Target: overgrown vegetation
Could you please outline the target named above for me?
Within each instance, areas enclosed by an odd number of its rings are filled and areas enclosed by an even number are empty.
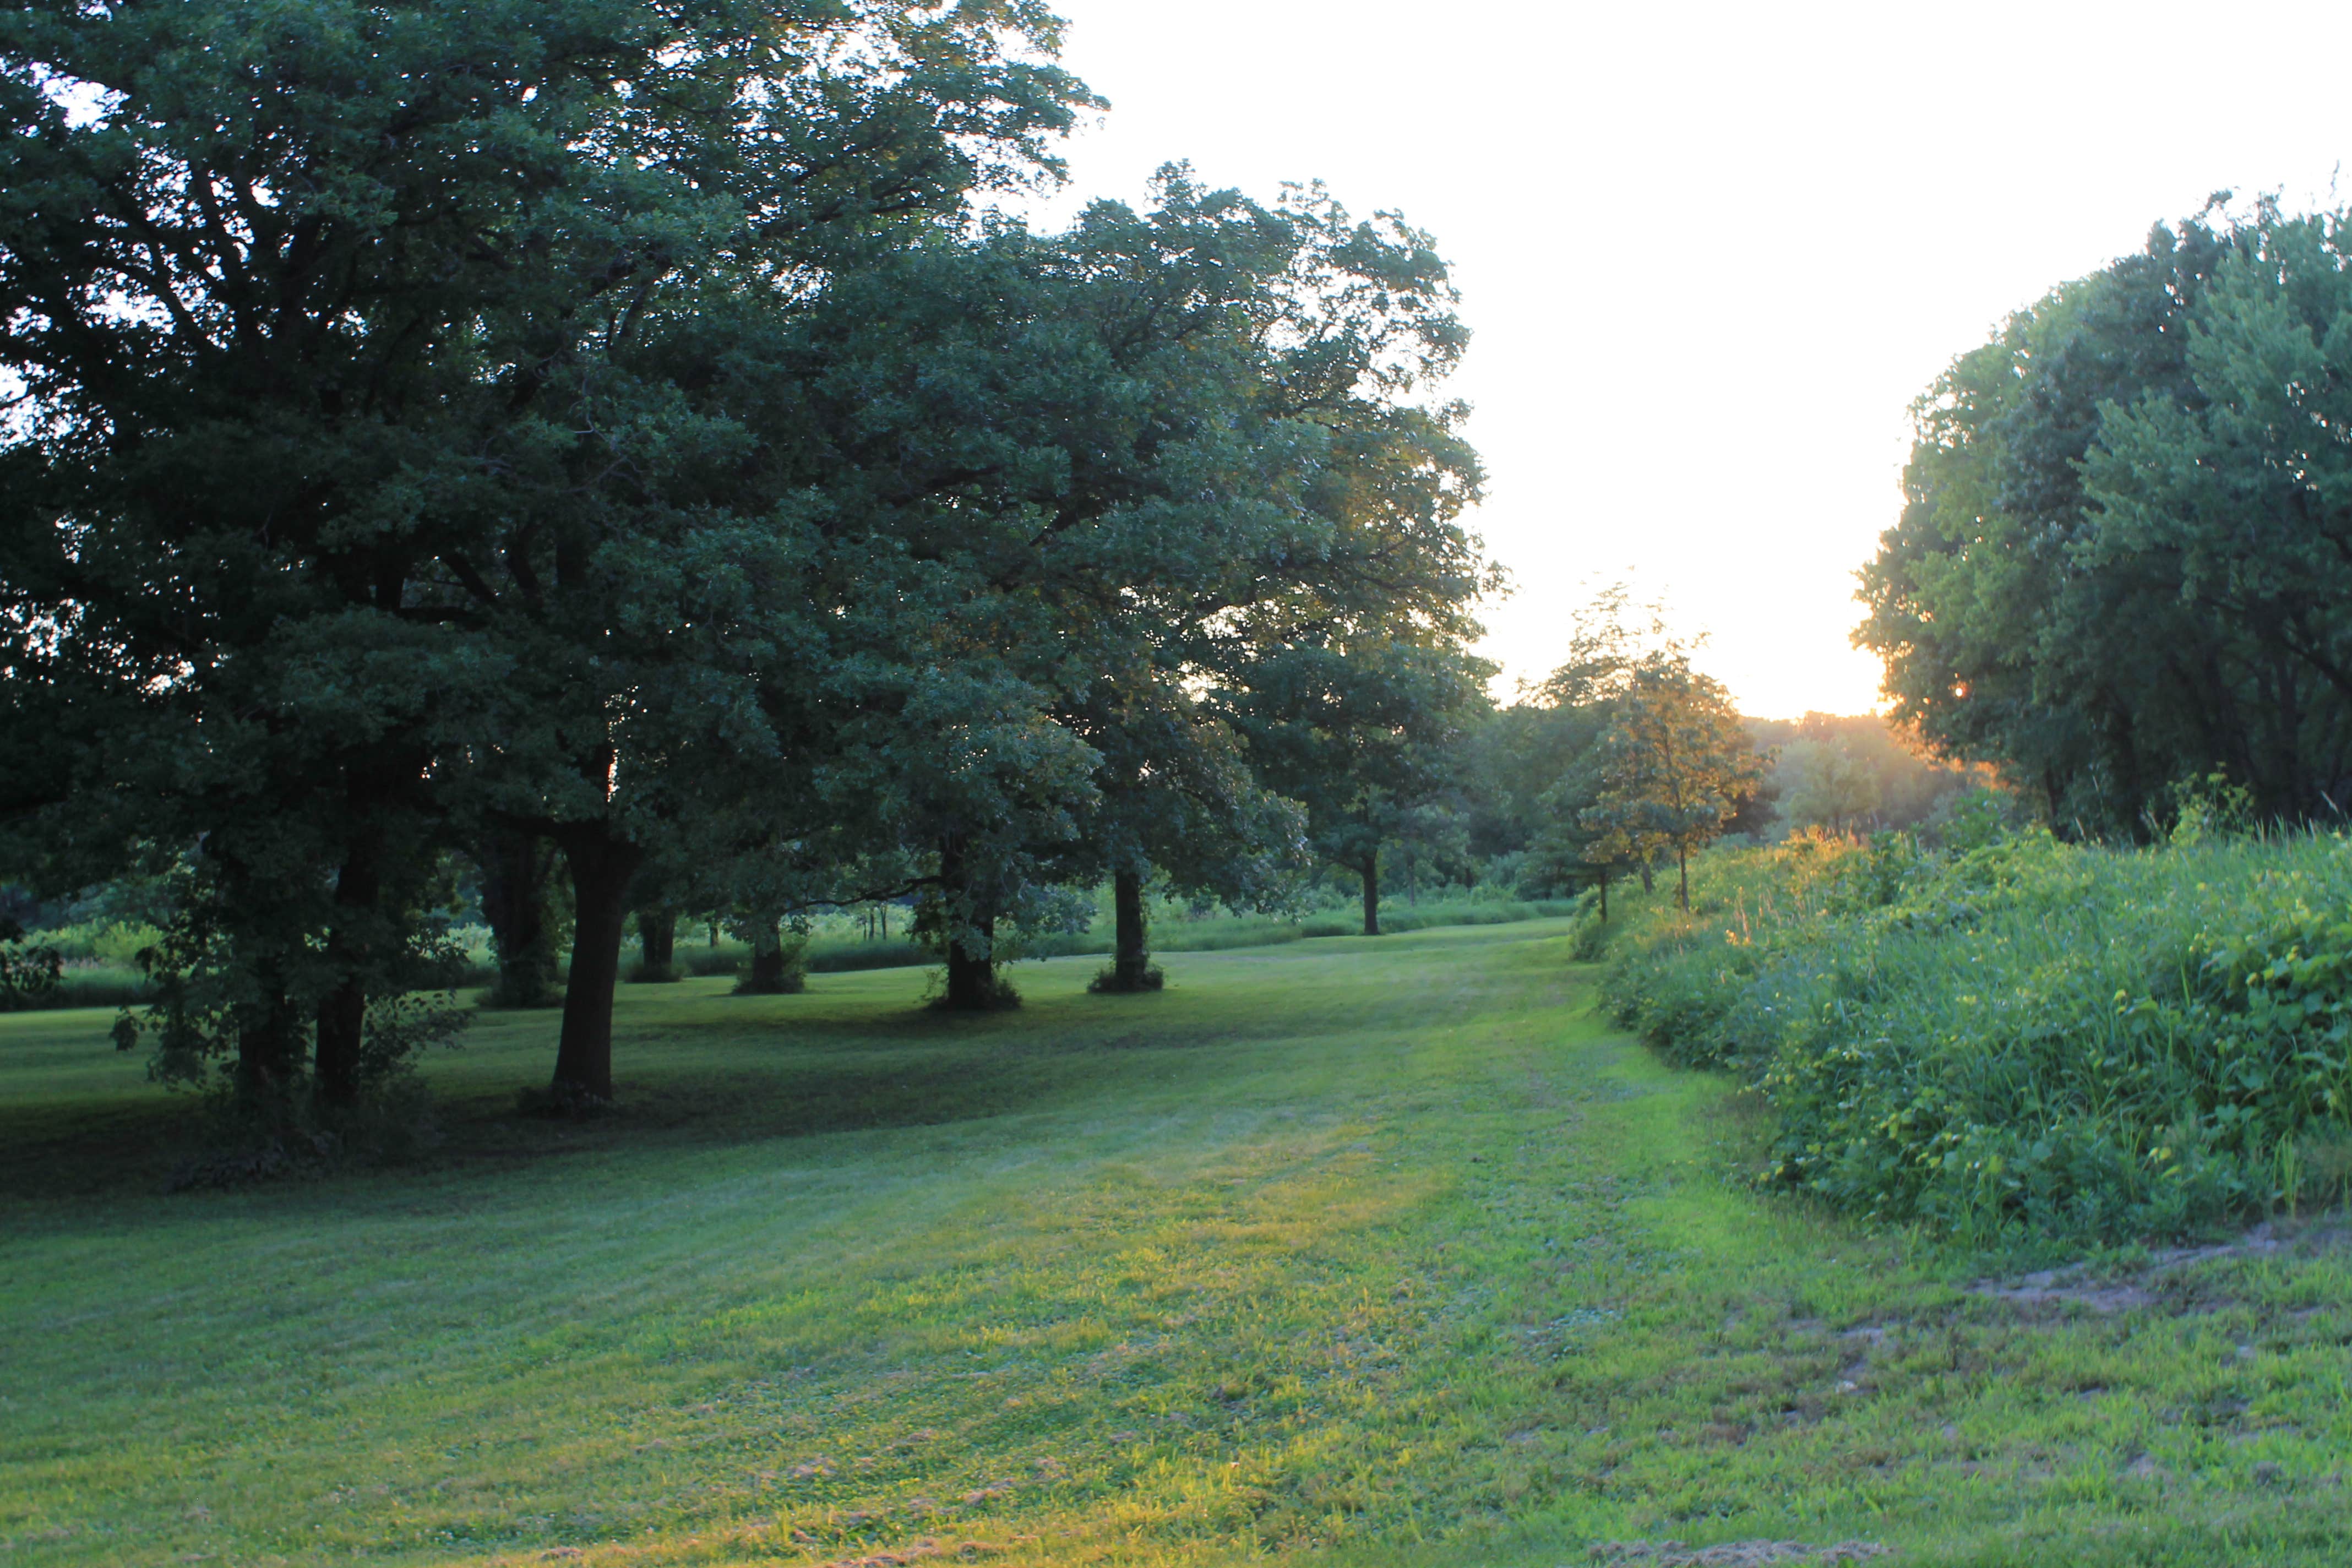
[[[1774,1126],[1766,1176],[1873,1219],[1916,1224],[1977,1247],[2027,1240],[2121,1242],[2206,1236],[2261,1215],[2346,1198],[2352,1169],[2352,843],[2338,834],[2210,838],[2194,812],[2170,845],[2141,850],[2069,845],[2042,833],[2004,834],[1984,820],[1938,851],[1891,834],[1864,846],[1819,838],[1711,855],[1694,868],[1691,913],[1653,905],[1616,942],[1605,990],[1616,1016],[1675,1063],[1732,1069],[1769,1104]]]

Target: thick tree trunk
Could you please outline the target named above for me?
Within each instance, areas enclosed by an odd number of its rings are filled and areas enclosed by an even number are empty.
[[[1149,966],[1148,923],[1142,876],[1135,871],[1120,871],[1114,876],[1115,974],[1121,988],[1130,990],[1142,987]]]
[[[1000,999],[993,947],[993,912],[981,912],[972,917],[973,933],[971,938],[951,938],[947,944],[946,959],[947,970],[946,1005],[953,1010],[985,1010],[996,1006]],[[967,941],[975,941],[982,951],[976,955],[967,950]]]
[[[771,919],[761,922],[754,931],[751,958],[748,973],[739,988],[742,994],[774,994],[800,988],[789,984],[780,921]]]
[[[1097,977],[1091,988],[1099,993],[1136,993],[1160,989],[1161,983],[1160,972],[1150,964],[1148,939],[1148,908],[1145,900],[1143,874],[1139,871],[1122,871],[1114,874],[1114,952],[1111,969]]]
[[[675,945],[677,917],[676,910],[666,908],[640,909],[636,913],[641,950],[641,963],[637,979],[649,983],[660,983],[676,979]]]
[[[238,1029],[235,1075],[237,1096],[248,1101],[268,1100],[281,1092],[299,1071],[301,1057],[299,1012],[283,995],[280,980],[274,970],[265,970],[259,979],[269,995]]]
[[[552,855],[537,835],[499,828],[489,835],[478,855],[483,874],[482,904],[486,922],[490,926],[499,974],[495,995],[501,1005],[534,1008],[552,1005],[558,965],[546,910],[547,888],[552,868]]]
[[[236,1043],[232,1081],[236,1098],[249,1104],[264,1105],[282,1096],[300,1076],[308,1052],[306,1021],[289,999],[283,948],[265,931],[246,924],[230,934],[239,959],[251,966],[256,999],[235,1009]],[[205,851],[220,859],[226,907],[234,912],[268,910],[266,891],[249,865],[225,837],[210,843]]]
[[[383,845],[374,828],[363,823],[352,842],[338,875],[334,898],[335,918],[327,941],[327,958],[340,979],[320,1005],[316,1026],[314,1089],[320,1101],[330,1106],[347,1107],[357,1101],[367,1000],[365,969],[372,953],[369,930],[382,892]]]
[[[575,1106],[609,1102],[613,1097],[612,1020],[630,882],[645,856],[639,846],[613,837],[601,823],[568,826],[559,839],[572,879],[575,906],[575,929],[552,1090],[559,1104]]]
[[[1379,921],[1379,903],[1378,855],[1376,850],[1366,853],[1361,862],[1363,935],[1377,936],[1381,934]]]
[[[969,933],[958,933],[952,927],[960,895],[969,898],[959,843],[951,837],[941,846],[940,882],[950,926],[945,941],[946,988],[940,1005],[950,1011],[985,1011],[1016,1005],[998,976],[993,934],[995,911],[984,906],[971,910]]]

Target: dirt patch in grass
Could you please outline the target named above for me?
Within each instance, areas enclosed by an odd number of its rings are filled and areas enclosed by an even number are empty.
[[[2066,1305],[2078,1306],[2097,1313],[2114,1313],[2152,1305],[2157,1298],[2136,1284],[2092,1281],[2083,1279],[2079,1270],[2045,1270],[2027,1275],[2012,1285],[1980,1279],[1968,1288],[1970,1294],[2025,1308]]]
[[[2264,1222],[2231,1242],[2163,1249],[2149,1254],[2144,1263],[2128,1270],[2098,1272],[2087,1264],[2035,1272],[2012,1280],[1979,1279],[1966,1288],[1970,1295],[2026,1309],[2074,1306],[2097,1314],[2113,1314],[2169,1302],[2177,1308],[2186,1308],[2189,1296],[2200,1295],[2193,1310],[2210,1310],[2217,1304],[2194,1291],[2179,1275],[2200,1265],[2287,1255],[2306,1257],[2346,1248],[2352,1237],[2338,1215],[2325,1222]]]
[[[1592,1561],[1606,1564],[1644,1564],[1654,1568],[1765,1568],[1780,1564],[1828,1564],[1859,1563],[1893,1553],[1893,1548],[1880,1543],[1856,1541],[1820,1546],[1790,1541],[1753,1540],[1692,1548],[1675,1541],[1651,1542],[1606,1542],[1592,1548]]]

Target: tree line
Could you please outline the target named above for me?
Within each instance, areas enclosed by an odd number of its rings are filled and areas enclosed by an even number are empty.
[[[2289,823],[2338,817],[2352,796],[2352,276],[2345,213],[2290,214],[2268,198],[2232,218],[2225,192],[2190,220],[2155,227],[2142,251],[2054,290],[1955,363],[1919,400],[1903,513],[1861,575],[1868,614],[1856,640],[1884,657],[1895,715],[1951,758],[1999,765],[2063,833],[2133,837],[2160,833],[2185,798],[2224,778],[2261,818]]]
[[[477,865],[509,992],[521,1001],[555,978],[546,889],[560,863],[573,910],[554,1092],[566,1104],[610,1098],[612,1001],[625,924],[718,908],[755,933],[824,904],[919,893],[955,1007],[1001,1002],[999,927],[1045,916],[1059,886],[1147,875],[1237,903],[1265,896],[1315,847],[1376,857],[1381,793],[1406,790],[1486,669],[1465,651],[1494,570],[1459,519],[1480,479],[1455,407],[1430,395],[1465,344],[1446,270],[1427,237],[1390,216],[1357,221],[1316,188],[1263,205],[1166,170],[1147,209],[1097,202],[1065,232],[1036,234],[987,200],[1055,177],[1052,140],[1098,101],[1053,62],[1055,22],[1028,0],[595,0],[442,6],[201,0],[167,8],[28,5],[0,19],[0,342],[12,402],[0,462],[0,627],[8,768],[0,805],[12,875],[49,889],[142,873],[169,884],[171,919],[151,963],[164,998],[137,1019],[167,1078],[226,1071],[246,1094],[350,1102],[446,1022],[407,1000],[447,969],[433,920],[456,857]]]
[[[168,1082],[225,1081],[259,1109],[351,1107],[465,1016],[429,999],[460,967],[446,911],[472,899],[493,934],[499,1003],[563,1009],[550,1103],[575,1109],[613,1096],[613,1002],[629,926],[661,973],[681,916],[718,917],[751,945],[751,987],[781,984],[792,922],[821,909],[900,903],[942,961],[943,1007],[1004,1006],[1008,939],[1067,920],[1076,890],[1110,886],[1118,940],[1103,989],[1150,989],[1147,890],[1244,908],[1283,905],[1316,865],[1345,868],[1374,934],[1391,857],[1516,856],[1527,882],[1559,890],[1681,867],[1752,801],[1762,763],[1722,686],[1621,589],[1587,608],[1567,664],[1518,706],[1495,709],[1473,608],[1504,579],[1463,521],[1481,472],[1441,385],[1467,342],[1434,243],[1391,214],[1358,220],[1317,186],[1265,205],[1165,168],[1144,207],[1099,201],[1052,233],[1004,216],[1000,198],[1057,178],[1053,140],[1099,102],[1054,62],[1056,23],[1027,0],[583,0],[450,7],[215,0],[103,10],[58,1],[0,18],[0,357],[11,402],[0,445],[0,876],[45,896],[104,883],[151,889],[162,936],[142,957],[157,997],[117,1026]],[[0,991],[42,984],[41,957],[0,942]]]

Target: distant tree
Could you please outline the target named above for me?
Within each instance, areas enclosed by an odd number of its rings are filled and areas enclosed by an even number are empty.
[[[1520,884],[1532,893],[1549,894],[1565,886],[1537,846],[1550,817],[1538,803],[1594,738],[1591,715],[1548,706],[1523,699],[1496,708],[1467,739],[1470,781],[1465,826],[1468,851],[1476,858],[1522,857],[1526,868]]]
[[[1774,766],[1780,815],[1785,822],[1799,826],[1822,826],[1835,834],[1844,833],[1877,808],[1883,796],[1879,773],[1843,736],[1830,732],[1806,735],[1781,748]]]
[[[1611,878],[1631,869],[1647,877],[1661,843],[1636,819],[1606,807],[1610,738],[1645,659],[1682,657],[1686,645],[1669,631],[1663,605],[1636,603],[1626,584],[1603,585],[1573,614],[1568,657],[1535,690],[1529,707],[1545,717],[1538,732],[1544,742],[1536,753],[1539,771],[1519,788],[1531,793],[1533,816],[1529,843],[1544,873],[1556,881],[1591,879],[1598,889],[1601,917],[1606,921]]]
[[[524,1008],[552,1006],[560,998],[561,951],[569,920],[557,910],[559,862],[555,847],[536,834],[490,826],[476,836],[475,856],[478,868],[481,910],[489,930],[498,978],[489,994],[499,1006]]]
[[[1638,665],[1612,706],[1610,728],[1602,742],[1598,797],[1580,816],[1596,843],[1644,860],[1665,849],[1675,854],[1678,872],[1678,902],[1688,909],[1687,863],[1690,854],[1716,837],[1761,777],[1762,767],[1727,691],[1718,681],[1696,670],[1683,652],[1652,653]]]
[[[1465,742],[1487,704],[1483,686],[1494,667],[1457,648],[1366,638],[1322,644],[1297,643],[1257,663],[1237,701],[1237,722],[1249,738],[1253,764],[1270,784],[1306,808],[1310,841],[1318,856],[1351,872],[1360,880],[1363,934],[1379,935],[1381,851],[1428,805],[1454,788],[1464,771]]]
[[[1857,776],[1853,784],[1870,803],[1863,808],[1874,826],[1915,828],[1932,817],[1951,795],[1985,785],[1992,776],[1988,767],[1958,764],[1932,754],[1917,739],[1875,713],[1836,715],[1814,711],[1794,721],[1748,720],[1748,729],[1758,750],[1770,759],[1764,785],[1729,828],[1760,837],[1794,826],[1828,825],[1832,813],[1815,803],[1787,797],[1801,793],[1817,742],[1830,744],[1850,760]],[[1853,799],[1847,799],[1840,820],[1852,814]]]

